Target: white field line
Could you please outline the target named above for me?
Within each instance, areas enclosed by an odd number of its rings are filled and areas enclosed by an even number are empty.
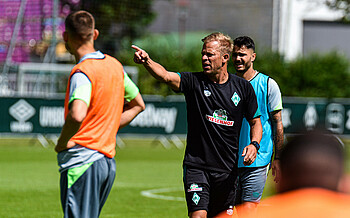
[[[141,191],[141,193],[140,194],[145,197],[153,198],[162,200],[177,201],[181,201],[181,202],[185,201],[185,198],[183,197],[178,197],[163,195],[159,194],[162,193],[171,192],[183,190],[183,188],[178,188],[172,187],[174,188],[168,188],[154,189]]]

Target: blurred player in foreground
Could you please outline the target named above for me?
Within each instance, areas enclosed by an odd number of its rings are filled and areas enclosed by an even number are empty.
[[[280,90],[277,83],[271,78],[253,69],[253,63],[256,57],[254,40],[247,36],[242,36],[234,39],[234,46],[232,56],[233,62],[238,76],[242,77],[250,82],[254,88],[261,114],[261,121],[263,129],[263,135],[261,140],[259,152],[254,162],[248,166],[244,165],[243,159],[240,155],[238,164],[239,170],[237,193],[237,204],[242,204],[247,209],[255,210],[261,198],[267,178],[267,174],[272,157],[273,151],[275,146],[275,156],[271,165],[272,169],[272,175],[274,176],[277,183],[279,179],[279,157],[283,142],[283,128],[281,112],[282,108],[282,99]],[[244,118],[242,125],[240,136],[240,152],[250,141],[250,130],[248,122]]]
[[[65,23],[66,30],[63,35],[67,50],[75,57],[77,64],[72,70],[68,82],[65,104],[65,122],[55,150],[58,154],[57,159],[60,167],[61,179],[60,185],[61,189],[61,201],[65,217],[98,217],[112,187],[115,178],[116,168],[115,159],[116,134],[119,128],[125,126],[138,114],[144,110],[145,106],[138,89],[127,76],[121,64],[114,58],[95,50],[94,43],[100,33],[95,28],[95,22],[93,16],[85,11],[76,11],[67,16]],[[126,96],[128,103],[124,107],[124,96]]]
[[[257,213],[254,213],[250,210],[240,210],[239,218],[294,218],[298,217],[319,218],[337,218],[350,217],[350,196],[340,192],[340,188],[344,174],[344,146],[340,140],[334,136],[329,134],[323,134],[316,132],[312,132],[297,136],[288,142],[283,149],[280,156],[281,175],[280,180],[277,184],[279,194],[261,201],[258,207]]]
[[[183,162],[184,176],[184,185],[189,217],[213,217],[224,210],[232,211],[235,194],[235,184],[237,176],[237,158],[239,134],[243,117],[248,120],[251,130],[251,140],[259,143],[262,135],[262,129],[260,121],[260,115],[254,91],[249,82],[228,72],[227,66],[233,46],[231,38],[221,33],[213,33],[203,38],[202,59],[203,72],[183,72],[179,73],[169,72],[162,66],[152,60],[146,52],[136,46],[132,46],[136,51],[134,57],[136,63],[141,64],[157,79],[165,83],[175,91],[184,93],[187,105],[187,120],[188,124],[187,145]],[[243,151],[245,164],[250,164],[254,162],[258,148],[253,144],[247,144]]]

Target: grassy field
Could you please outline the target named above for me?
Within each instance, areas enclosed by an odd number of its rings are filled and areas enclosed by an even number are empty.
[[[173,148],[168,150],[162,147],[160,143],[152,140],[125,140],[126,148],[117,150],[117,177],[110,195],[100,217],[186,217],[186,206],[183,199],[182,184],[182,159],[184,150]],[[0,217],[63,217],[61,210],[59,192],[59,176],[55,153],[52,147],[44,148],[34,139],[0,139]],[[140,192],[165,188],[170,190],[157,195],[167,196],[176,200],[163,200],[142,196]]]
[[[101,217],[119,217],[123,218],[144,217],[186,217],[187,215],[182,186],[182,160],[184,151],[175,148],[167,149],[163,148],[160,143],[149,139],[125,140],[126,147],[122,149],[117,148],[117,177],[109,197],[102,211]],[[0,217],[46,217],[63,217],[60,204],[59,189],[59,176],[55,153],[52,147],[44,148],[34,139],[5,139],[1,138],[0,145]],[[270,174],[265,192],[264,197],[274,194],[274,187]],[[142,195],[141,192],[155,195],[154,198]]]

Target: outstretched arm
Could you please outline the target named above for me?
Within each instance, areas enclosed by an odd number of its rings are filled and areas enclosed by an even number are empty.
[[[163,66],[155,62],[149,57],[148,53],[143,50],[140,48],[132,44],[132,48],[135,49],[134,58],[134,62],[138,64],[143,64],[143,65],[153,77],[160,81],[165,83],[171,88],[175,91],[179,91],[180,85],[180,76],[176,73],[167,71]]]
[[[248,121],[250,125],[250,134],[251,142],[255,141],[259,143],[260,143],[262,136],[262,127],[260,117],[259,117],[249,120]],[[242,156],[244,157],[243,164],[246,165],[251,165],[255,160],[258,152],[256,148],[253,144],[248,144],[243,150]]]
[[[140,113],[145,110],[145,104],[140,93],[138,93],[138,95],[132,100],[124,105],[124,109],[122,114],[121,116],[120,125],[119,129],[120,129],[126,126]]]
[[[274,135],[273,142],[275,149],[275,158],[271,164],[272,174],[274,176],[274,180],[277,184],[280,180],[280,163],[279,159],[280,153],[282,149],[284,138],[283,126],[282,119],[281,110],[277,111],[275,111],[271,113],[272,122],[273,134]]]

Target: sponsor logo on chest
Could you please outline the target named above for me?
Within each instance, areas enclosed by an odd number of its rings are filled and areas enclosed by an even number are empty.
[[[233,126],[234,122],[235,121],[229,121],[227,118],[227,114],[226,110],[220,109],[219,110],[215,110],[212,116],[210,115],[206,115],[206,119],[211,122],[221,125],[229,126]]]

